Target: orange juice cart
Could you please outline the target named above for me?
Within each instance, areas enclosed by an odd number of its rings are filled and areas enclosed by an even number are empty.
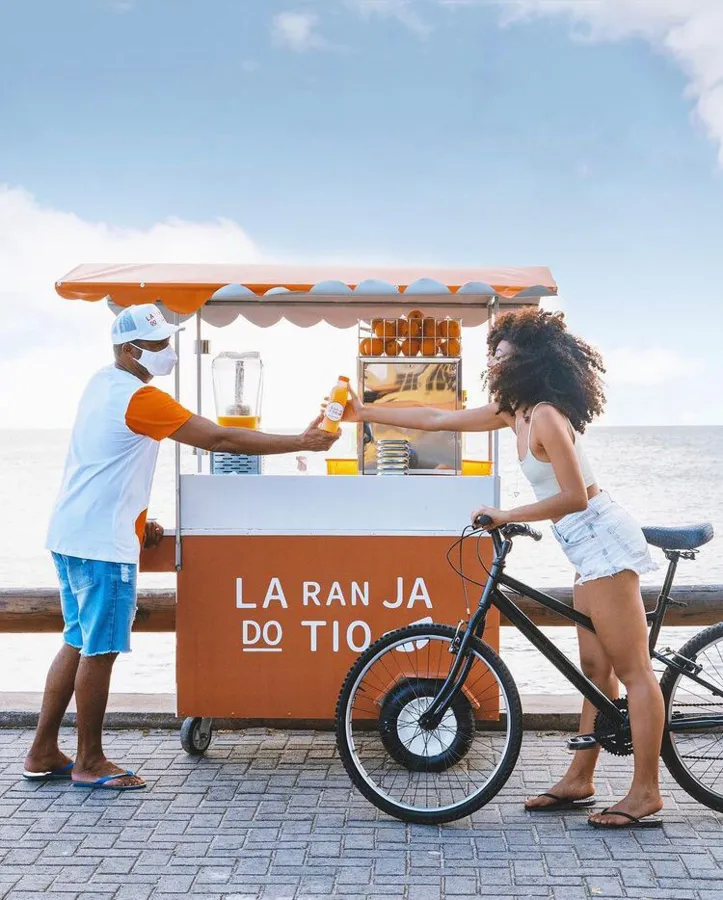
[[[263,459],[198,456],[198,472],[181,475],[179,451],[176,455],[175,569],[177,573],[177,708],[184,721],[181,743],[190,753],[203,753],[210,743],[213,720],[232,719],[260,725],[329,727],[342,681],[355,657],[384,632],[417,621],[458,622],[462,607],[459,581],[444,559],[477,504],[500,504],[497,435],[490,435],[488,461],[463,462],[459,435],[358,425],[357,459],[328,459],[329,474],[348,473],[357,477],[264,474]],[[196,399],[200,412],[204,323],[226,325],[238,317],[267,328],[284,319],[305,328],[321,322],[359,330],[357,370],[352,382],[368,403],[430,404],[449,409],[463,406],[461,375],[465,327],[483,325],[502,310],[534,305],[557,289],[547,268],[467,269],[463,270],[227,265],[81,265],[56,283],[56,291],[66,299],[107,300],[113,310],[133,304],[155,302],[176,322],[196,316]],[[214,360],[214,388],[219,422],[256,425],[260,414],[261,362],[247,347],[235,347]],[[498,645],[499,622],[494,609],[489,616],[484,639]],[[491,541],[483,539],[483,560],[491,562]],[[478,372],[484,363],[476,358],[472,364]],[[181,393],[177,366],[176,393]]]

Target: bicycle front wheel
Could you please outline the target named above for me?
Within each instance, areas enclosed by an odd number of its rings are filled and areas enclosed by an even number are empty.
[[[723,725],[719,723],[723,716],[723,699],[705,687],[706,683],[723,692],[723,623],[719,623],[703,630],[682,646],[678,653],[701,667],[698,676],[704,684],[699,683],[687,675],[668,668],[660,681],[665,703],[667,724],[677,726],[679,730],[666,729],[663,740],[662,756],[668,770],[682,788],[701,803],[717,811],[723,811]],[[689,730],[684,728],[686,719],[693,721],[696,725]]]
[[[442,625],[412,625],[389,633],[368,648],[352,666],[341,689],[336,712],[337,745],[345,769],[360,792],[378,808],[403,821],[435,825],[465,817],[486,804],[507,782],[519,754],[522,736],[522,710],[517,688],[505,664],[491,648],[476,638],[471,643],[472,665],[463,687],[435,729],[425,729],[419,721],[443,683],[456,658],[450,651],[456,629]]]

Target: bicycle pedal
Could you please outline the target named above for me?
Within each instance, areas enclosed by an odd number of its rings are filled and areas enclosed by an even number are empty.
[[[597,748],[599,743],[593,734],[581,734],[568,739],[566,742],[567,749],[572,752]]]

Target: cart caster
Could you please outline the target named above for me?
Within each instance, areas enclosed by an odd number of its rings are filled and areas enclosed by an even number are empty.
[[[180,734],[182,748],[189,754],[197,756],[203,755],[208,748],[211,742],[212,732],[212,719],[208,718],[194,717],[189,717],[184,720]]]

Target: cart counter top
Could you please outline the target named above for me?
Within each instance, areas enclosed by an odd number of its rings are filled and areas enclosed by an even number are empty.
[[[314,476],[198,475],[181,476],[181,534],[186,535],[369,535],[456,536],[470,521],[470,514],[479,504],[499,505],[499,478],[471,476]]]

